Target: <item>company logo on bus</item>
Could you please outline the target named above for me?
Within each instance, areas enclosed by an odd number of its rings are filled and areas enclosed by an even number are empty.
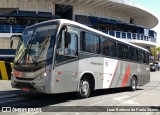
[[[105,64],[106,68],[108,66],[108,62],[106,60]]]

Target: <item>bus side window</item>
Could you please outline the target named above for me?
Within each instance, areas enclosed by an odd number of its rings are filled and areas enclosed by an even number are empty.
[[[91,53],[100,54],[100,38],[97,36],[91,33],[86,32],[82,32],[82,51]]]
[[[134,48],[130,46],[129,49],[129,60],[132,61],[137,61],[137,50]]]
[[[139,50],[138,51],[138,61],[142,63],[145,63],[145,57],[143,56],[145,56],[143,51]]]
[[[102,54],[106,56],[115,57],[116,57],[116,42],[112,41],[108,39],[103,38],[101,39],[102,49]]]
[[[78,43],[77,42],[78,38],[76,34],[72,33],[70,33],[71,35],[71,42],[69,44],[65,41],[64,37],[64,33],[66,32],[62,31],[62,34],[59,40],[58,46],[57,47],[57,51],[58,55],[74,56],[76,56],[78,51],[76,50],[78,49],[77,45]]]
[[[149,53],[146,52],[145,55],[146,59],[146,63],[149,64]]]
[[[57,45],[56,56],[56,64],[63,63],[63,62],[71,60],[76,58],[78,54],[78,36],[74,33],[68,33],[70,34],[70,38],[71,38],[70,42],[64,41],[68,39],[65,39],[65,30],[62,30],[60,34],[59,41]]]
[[[77,45],[78,43],[77,42],[78,38],[76,34],[72,33],[71,34],[71,42],[72,43],[68,44],[68,55],[71,56],[76,56],[78,52],[77,49],[78,49]]]
[[[63,54],[67,52],[64,52],[64,47],[65,49],[64,44],[64,38],[65,30],[62,30],[61,35],[60,33],[59,41],[57,47],[57,54],[60,55],[65,55]]]
[[[124,45],[120,43],[118,43],[118,58],[128,60],[128,46],[126,45]]]
[[[146,63],[146,59],[145,52],[143,52],[143,63]]]

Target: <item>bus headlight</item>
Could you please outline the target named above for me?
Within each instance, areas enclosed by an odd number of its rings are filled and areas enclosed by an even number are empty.
[[[48,76],[48,72],[44,72],[42,73],[35,79],[39,80],[43,79]]]
[[[43,79],[48,76],[47,72],[45,72],[40,75],[40,79]]]
[[[11,76],[13,76],[13,70],[11,73]]]
[[[43,75],[45,77],[47,77],[48,73],[47,75],[47,72],[44,72]]]

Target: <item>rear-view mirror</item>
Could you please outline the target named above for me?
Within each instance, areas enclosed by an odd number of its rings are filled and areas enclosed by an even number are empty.
[[[65,44],[70,44],[71,42],[71,34],[69,32],[65,32]]]
[[[10,38],[10,49],[14,48],[13,47],[13,39],[18,38],[22,43],[22,35],[12,35]]]

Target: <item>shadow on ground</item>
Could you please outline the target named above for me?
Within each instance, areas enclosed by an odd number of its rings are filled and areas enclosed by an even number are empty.
[[[0,91],[0,104],[1,108],[3,106],[8,107],[6,106],[13,107],[45,107],[51,105],[59,104],[60,103],[69,102],[73,100],[81,100],[74,94],[76,93],[70,93],[52,94],[45,94],[34,92],[25,92],[21,90],[11,90],[9,91]],[[111,89],[99,90],[94,91],[91,95],[92,98],[98,96],[108,95],[113,94],[125,92],[126,92],[130,91],[126,88],[115,88]],[[8,95],[14,95],[10,97],[5,97]],[[21,100],[14,101],[14,99],[19,99]],[[137,89],[140,90],[144,90],[142,89]],[[7,101],[7,100],[11,100],[12,101]],[[4,102],[6,103],[3,103]]]

